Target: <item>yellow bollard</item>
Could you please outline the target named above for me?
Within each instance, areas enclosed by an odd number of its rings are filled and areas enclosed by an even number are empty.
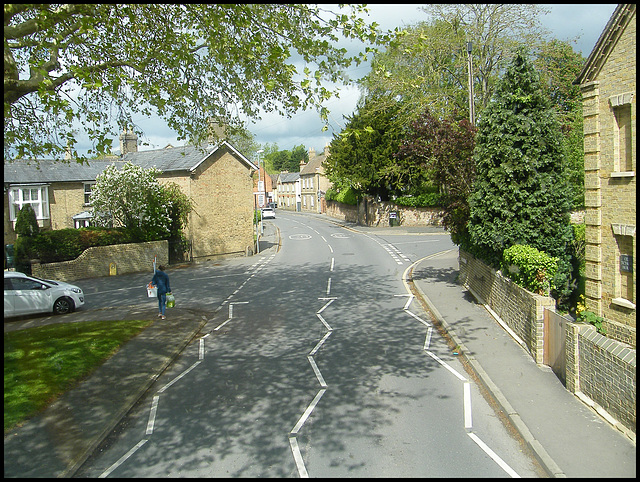
[[[112,262],[109,266],[109,275],[111,276],[115,276],[116,274],[116,264]]]

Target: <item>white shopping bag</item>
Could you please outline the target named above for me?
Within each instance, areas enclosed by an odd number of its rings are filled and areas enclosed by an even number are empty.
[[[153,286],[150,284],[148,285],[147,286],[147,293],[148,297],[153,298],[157,298],[157,287]]]

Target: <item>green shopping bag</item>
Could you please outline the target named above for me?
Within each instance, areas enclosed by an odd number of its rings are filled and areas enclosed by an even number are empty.
[[[167,308],[171,308],[175,307],[175,298],[173,294],[171,293],[167,293],[166,298],[166,306]]]

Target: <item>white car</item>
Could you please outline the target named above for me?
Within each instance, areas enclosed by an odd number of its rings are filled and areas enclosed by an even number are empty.
[[[273,208],[269,207],[266,207],[262,209],[262,219],[269,219],[267,218],[275,219],[276,215],[275,216],[275,211]]]
[[[74,285],[61,281],[45,280],[13,271],[4,271],[4,317],[8,317],[50,312],[56,314],[70,313],[84,304],[84,294],[82,289]]]

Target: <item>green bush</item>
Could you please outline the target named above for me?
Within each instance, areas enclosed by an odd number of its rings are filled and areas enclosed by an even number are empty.
[[[43,263],[61,262],[75,259],[85,250],[91,247],[128,243],[140,241],[131,230],[120,228],[98,228],[90,228],[51,230],[43,231],[32,237],[20,237],[16,243],[16,251],[25,259],[38,259]]]
[[[441,207],[441,197],[438,193],[432,192],[425,193],[415,196],[405,196],[399,197],[394,200],[395,204],[402,206],[413,207],[417,208],[422,207]]]
[[[554,278],[558,269],[558,258],[551,257],[545,253],[540,251],[530,246],[522,245],[515,245],[503,251],[503,257],[501,269],[504,275],[508,277],[517,284],[532,292],[542,295],[548,296],[551,290],[554,289]]]
[[[357,205],[358,201],[358,194],[356,190],[351,187],[347,187],[349,188],[339,190],[339,192],[333,189],[328,189],[324,196],[327,201],[335,201],[343,204],[352,205]]]
[[[336,201],[338,193],[335,189],[331,188],[328,188],[325,194],[325,200],[328,201]]]

